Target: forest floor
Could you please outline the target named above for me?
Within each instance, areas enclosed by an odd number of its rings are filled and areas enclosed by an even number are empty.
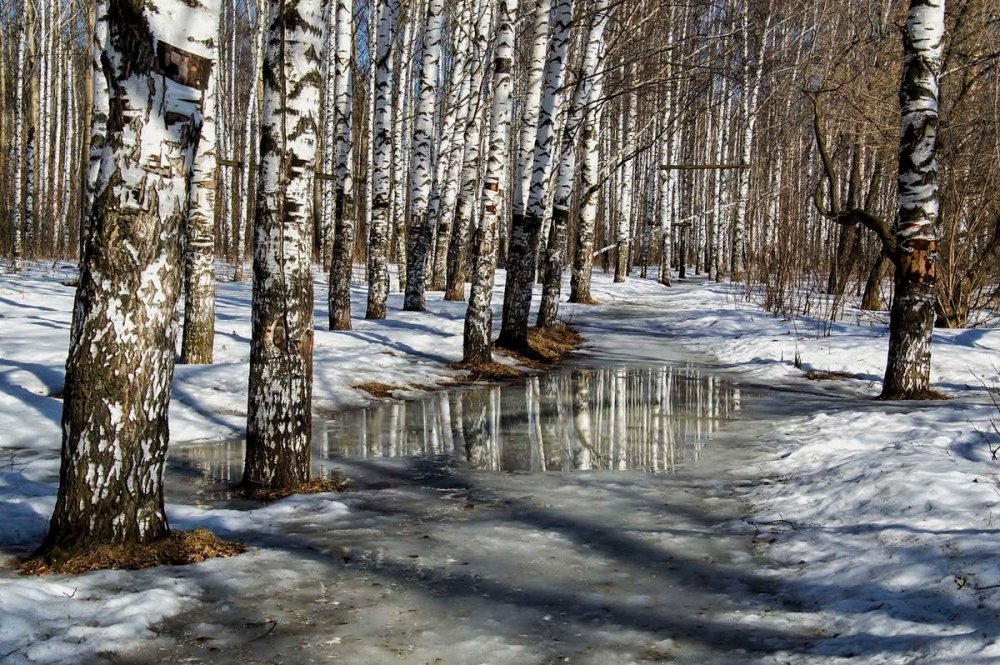
[[[16,561],[40,541],[54,503],[58,465],[60,400],[73,290],[63,285],[73,268],[38,266],[23,276],[0,276],[0,576],[0,663],[131,662],[539,664],[543,663],[756,662],[988,663],[1000,659],[1000,528],[991,524],[1000,493],[999,437],[992,426],[1000,330],[935,331],[933,381],[951,400],[902,404],[876,401],[887,341],[884,323],[848,309],[848,321],[786,320],[765,314],[732,286],[695,280],[669,289],[639,278],[618,285],[595,273],[596,306],[562,305],[562,314],[588,341],[580,357],[591,363],[700,362],[741,384],[746,409],[722,428],[697,464],[675,475],[622,472],[507,474],[477,472],[443,459],[398,459],[351,467],[352,485],[344,494],[295,496],[259,508],[206,506],[168,488],[168,513],[174,528],[206,527],[249,544],[248,554],[189,566],[28,578],[15,575]],[[462,381],[450,364],[460,358],[463,305],[428,297],[428,313],[403,313],[395,295],[386,322],[356,320],[354,332],[325,332],[325,289],[317,285],[316,410],[322,414],[372,402],[362,384],[379,383],[419,391]],[[174,446],[239,437],[245,416],[249,328],[249,284],[219,283],[215,366],[177,367],[170,418]],[[363,292],[355,290],[356,314],[363,314]]]

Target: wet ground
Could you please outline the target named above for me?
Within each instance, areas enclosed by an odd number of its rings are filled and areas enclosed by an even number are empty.
[[[763,414],[783,397],[746,389],[690,360],[653,363],[648,357],[619,362],[597,349],[555,373],[501,386],[466,389],[349,412],[316,426],[314,472],[347,479],[350,490],[341,496],[348,509],[336,528],[299,522],[270,535],[251,535],[246,541],[260,550],[242,558],[239,576],[199,579],[205,590],[202,606],[160,628],[176,642],[156,656],[168,662],[257,663],[549,663],[742,662],[766,654],[795,652],[817,637],[794,629],[751,629],[732,620],[735,615],[795,611],[795,601],[777,585],[754,545],[759,528],[740,519],[745,511],[731,490],[744,481],[769,432]],[[242,442],[175,447],[170,462],[171,502],[238,509],[251,506],[227,497],[242,468]]]

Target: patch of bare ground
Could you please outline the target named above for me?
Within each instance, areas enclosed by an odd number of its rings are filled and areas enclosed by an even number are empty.
[[[504,354],[531,368],[538,369],[544,369],[563,360],[572,352],[581,346],[584,338],[574,329],[566,324],[551,327],[543,328],[531,327],[528,332],[528,347],[520,349],[497,348],[497,352]]]
[[[884,393],[875,398],[880,401],[943,401],[953,399],[949,395],[933,389],[929,389],[905,394],[888,394]]]
[[[20,565],[20,573],[27,575],[42,575],[54,573],[78,575],[92,571],[108,569],[135,570],[163,565],[184,565],[202,562],[210,559],[229,557],[243,553],[247,548],[240,542],[223,540],[207,529],[199,528],[192,531],[173,531],[166,537],[145,545],[124,545],[100,546],[91,551],[59,561],[47,562],[40,557],[29,558]]]
[[[825,371],[814,370],[805,372],[804,377],[809,380],[814,381],[833,381],[851,378],[854,378],[854,375],[846,372],[841,372],[837,371],[831,372]]]
[[[367,382],[351,386],[354,388],[362,390],[368,393],[374,397],[382,399],[392,397],[392,392],[402,388],[391,384],[376,382]]]
[[[494,362],[477,364],[455,363],[449,365],[451,369],[468,371],[468,375],[463,380],[459,380],[455,385],[469,385],[482,382],[501,382],[515,379],[524,375],[524,371],[513,366],[493,361]]]
[[[297,494],[313,494],[333,492],[344,492],[347,488],[347,483],[343,480],[325,477],[311,479],[296,486],[284,488],[257,487],[251,488],[241,487],[235,491],[240,497],[267,503],[272,502]]]

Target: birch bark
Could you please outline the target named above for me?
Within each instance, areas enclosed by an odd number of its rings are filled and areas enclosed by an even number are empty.
[[[601,92],[605,51],[604,34],[609,18],[609,0],[596,0],[584,48],[584,57],[576,74],[576,85],[561,136],[559,165],[556,174],[551,227],[545,254],[543,288],[537,323],[538,327],[548,327],[556,324],[566,248],[571,199],[576,178],[576,154],[578,138],[583,131],[585,148],[596,154],[596,135],[588,138],[584,125],[585,117]],[[596,211],[595,191],[589,188],[581,193],[581,226],[589,225],[589,240],[591,250],[582,250],[591,255],[593,242],[593,216]]]
[[[376,91],[374,124],[372,190],[372,207],[368,262],[369,268],[369,286],[366,319],[385,319],[389,285],[388,258],[390,234],[390,190],[392,179],[392,135],[393,125],[391,116],[393,57],[392,45],[395,21],[399,6],[399,0],[387,0],[382,8],[378,27],[375,84]]]
[[[330,275],[329,308],[329,324],[331,330],[350,330],[350,287],[356,226],[354,198],[352,129],[352,109],[353,103],[351,70],[353,47],[353,17],[351,0],[336,0],[335,78],[336,108],[335,179],[335,235]]]
[[[185,228],[184,263],[184,320],[180,363],[185,364],[211,364],[213,359],[215,312],[215,275],[214,266],[216,182],[215,114],[216,110],[216,77],[210,75],[204,95],[201,132],[193,165],[189,194],[188,211]],[[213,42],[205,45],[206,55],[213,69],[218,67],[218,49]]]
[[[882,399],[910,399],[926,397],[930,390],[931,339],[934,320],[938,230],[940,215],[937,154],[938,138],[939,83],[945,28],[945,0],[911,0],[904,34],[904,65],[899,95],[901,119],[898,181],[898,211],[893,230],[897,250],[896,291],[890,315],[890,338]]]
[[[113,114],[107,116],[100,170],[96,174],[74,310],[64,396],[62,460],[59,491],[48,534],[39,553],[54,563],[99,545],[145,543],[165,535],[169,531],[164,511],[162,477],[168,438],[167,414],[174,363],[176,328],[175,312],[180,290],[181,227],[187,209],[189,173],[199,137],[200,109],[211,68],[207,46],[214,38],[212,18],[218,6],[210,2],[121,0],[106,4],[98,2],[95,41],[103,68],[94,70],[95,79],[107,82]]]
[[[496,268],[496,245],[501,193],[506,188],[512,109],[512,78],[514,47],[514,23],[517,5],[516,0],[497,0],[497,27],[494,63],[494,90],[490,121],[488,155],[482,195],[482,214],[475,244],[477,250],[475,260],[474,274],[464,327],[463,346],[463,363],[471,366],[482,365],[491,362],[492,309],[491,304]]]
[[[407,276],[403,311],[425,311],[425,281],[434,229],[429,225],[427,217],[430,193],[434,178],[433,150],[435,102],[437,90],[444,16],[444,0],[428,0],[427,15],[422,49],[418,100],[415,111],[408,234]]]
[[[539,235],[545,211],[545,195],[553,160],[553,136],[560,93],[563,82],[573,9],[573,0],[558,0],[554,10],[552,34],[547,55],[542,98],[534,150],[529,199],[522,215],[514,211],[511,223],[501,332],[496,344],[507,348],[518,349],[526,347],[529,316],[537,257]]]
[[[246,491],[293,488],[309,479],[311,420],[313,324],[313,296],[311,268],[314,189],[317,145],[320,68],[325,0],[271,0],[263,64],[264,82],[260,164],[254,230],[254,278],[246,456],[242,484]]]

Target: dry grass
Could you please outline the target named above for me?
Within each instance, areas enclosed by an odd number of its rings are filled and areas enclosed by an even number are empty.
[[[393,391],[402,389],[395,385],[377,382],[365,382],[367,383],[356,384],[351,387],[362,390],[368,393],[374,397],[382,399],[387,398],[391,398]]]
[[[164,538],[145,545],[105,545],[57,563],[48,563],[40,557],[31,558],[20,565],[20,573],[28,575],[41,575],[53,573],[70,574],[81,574],[96,570],[111,569],[135,570],[162,565],[186,565],[217,558],[231,557],[244,552],[246,548],[241,542],[225,541],[206,529],[199,528],[192,531],[173,531]]]
[[[933,389],[929,389],[924,391],[919,391],[911,394],[899,395],[888,395],[884,393],[875,398],[880,401],[943,401],[953,399],[949,395]]]
[[[456,383],[456,385],[468,385],[483,382],[500,382],[518,378],[524,375],[524,371],[513,366],[493,361],[489,363],[471,365],[462,363],[454,363],[448,366],[456,370],[463,370],[468,372],[467,379]]]
[[[528,349],[511,349],[497,348],[497,351],[506,355],[529,367],[536,369],[544,369],[563,360],[583,343],[583,337],[574,329],[567,325],[559,325],[548,328],[529,328],[528,335]]]
[[[832,372],[813,370],[814,371],[809,371],[804,374],[805,378],[812,381],[833,381],[850,378],[855,378],[855,375],[844,372]]]
[[[321,477],[311,479],[294,487],[280,488],[261,487],[251,488],[241,488],[236,491],[241,497],[262,502],[273,502],[297,494],[313,494],[333,492],[344,492],[347,488],[347,483],[342,480],[333,479],[328,477]]]

